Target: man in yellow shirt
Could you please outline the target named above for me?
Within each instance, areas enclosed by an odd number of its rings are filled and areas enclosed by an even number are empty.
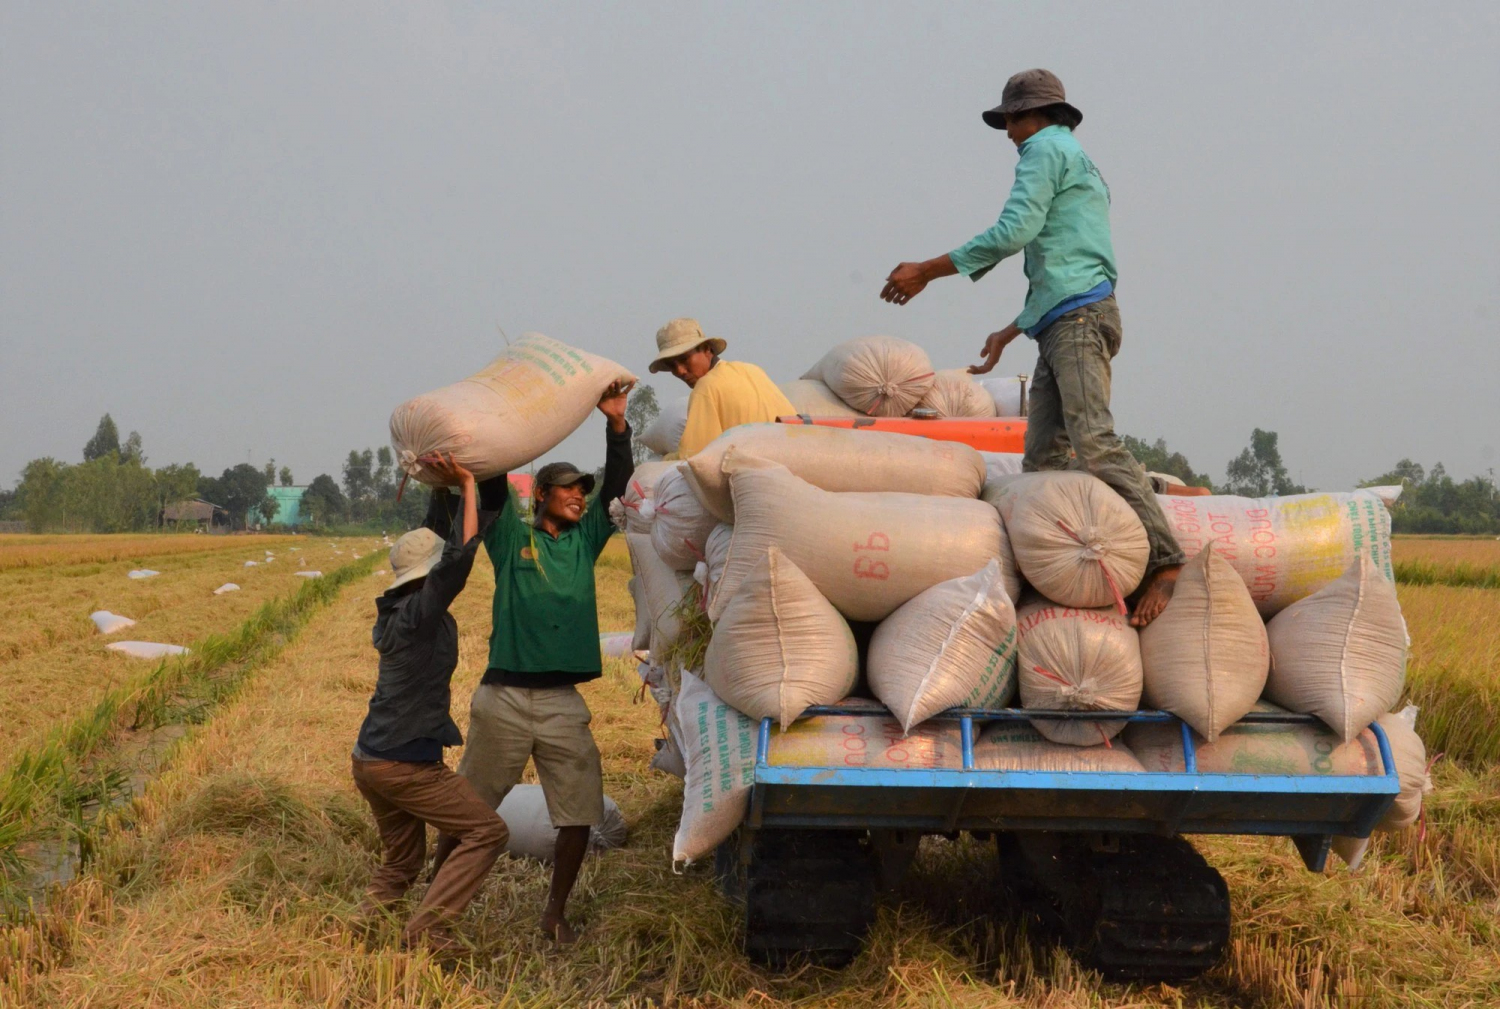
[[[677,450],[670,458],[688,459],[729,428],[747,423],[774,422],[778,416],[795,415],[796,409],[760,367],[743,362],[723,361],[719,358],[728,345],[723,339],[706,337],[697,320],[679,317],[667,323],[657,333],[658,356],[649,367],[652,373],[669,372],[691,388],[686,425]]]

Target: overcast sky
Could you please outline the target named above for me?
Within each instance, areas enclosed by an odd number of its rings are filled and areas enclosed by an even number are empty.
[[[797,377],[829,346],[851,336],[886,332],[922,343],[940,368],[966,364],[1025,298],[1019,256],[980,282],[941,280],[903,309],[877,300],[882,278],[899,261],[943,254],[995,220],[1012,180],[1015,149],[979,121],[1013,71],[1043,65],[1059,74],[1085,117],[1078,137],[1110,183],[1125,341],[1115,365],[1114,409],[1120,431],[1167,441],[1217,478],[1257,426],[1276,430],[1293,477],[1325,489],[1349,486],[1406,456],[1464,477],[1500,465],[1500,131],[1500,4],[903,4],[225,3],[4,3],[0,26],[0,484],[36,455],[76,460],[103,411],[142,435],[152,465],[191,460],[207,471],[274,456],[302,481],[337,468],[348,448],[381,445],[395,403],[479,369],[515,335],[533,329],[613,358],[644,375],[659,324],[689,314],[780,381]],[[599,417],[554,453],[591,465],[603,458]],[[1004,355],[1001,372],[1031,372],[1035,345],[1021,340]],[[686,388],[657,375],[658,392],[678,397]]]

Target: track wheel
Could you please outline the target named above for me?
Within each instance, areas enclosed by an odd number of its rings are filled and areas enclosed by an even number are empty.
[[[877,882],[876,863],[863,832],[824,830],[764,830],[756,831],[750,839],[749,860],[744,869],[745,919],[744,949],[749,959],[781,970],[801,957],[824,966],[845,966],[856,956],[874,919]]]

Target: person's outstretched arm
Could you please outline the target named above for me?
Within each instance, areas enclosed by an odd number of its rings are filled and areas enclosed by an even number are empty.
[[[606,455],[604,472],[597,497],[584,515],[583,522],[596,556],[602,551],[614,529],[608,514],[609,503],[625,493],[634,470],[634,463],[631,448],[631,430],[624,414],[628,387],[610,389],[599,403],[599,409],[607,417],[606,438]]]

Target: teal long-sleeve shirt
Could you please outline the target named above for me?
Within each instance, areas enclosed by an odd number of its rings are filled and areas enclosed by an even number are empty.
[[[1082,149],[1069,127],[1054,125],[1042,129],[1021,144],[1013,187],[997,223],[948,255],[958,271],[976,281],[1002,260],[1024,249],[1024,268],[1029,284],[1028,296],[1014,325],[1028,331],[1053,308],[1068,298],[1087,293],[1105,281],[1115,286],[1117,278],[1109,220],[1109,190],[1096,166]]]

